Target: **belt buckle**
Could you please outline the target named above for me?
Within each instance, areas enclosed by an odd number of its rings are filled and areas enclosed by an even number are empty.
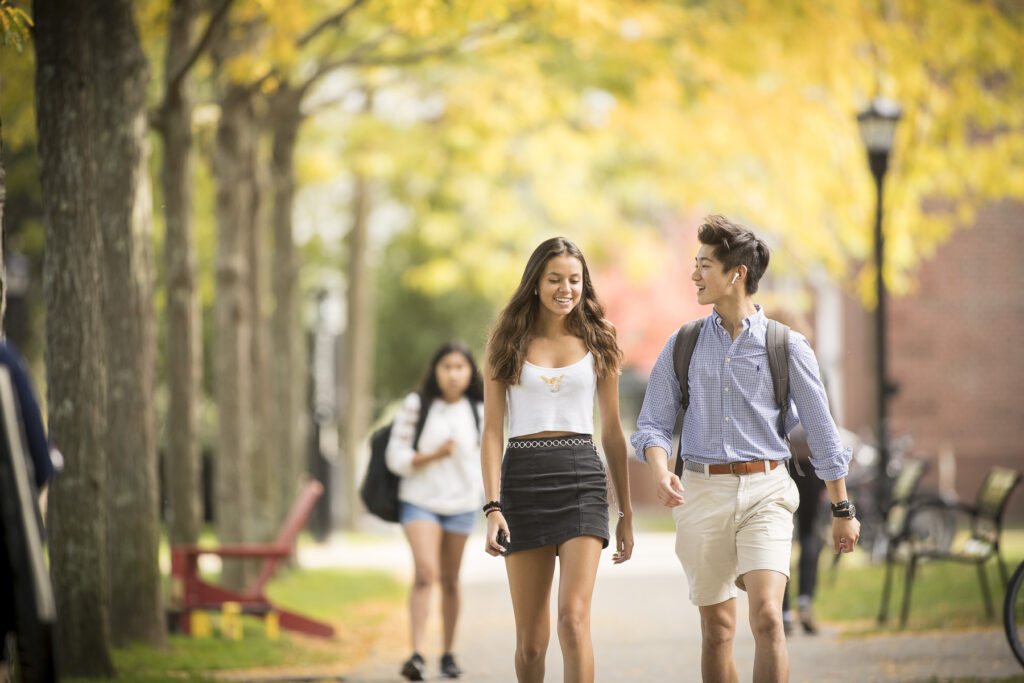
[[[744,474],[746,471],[740,472],[736,472],[736,466],[745,464],[743,463],[729,463],[730,474],[735,475]]]

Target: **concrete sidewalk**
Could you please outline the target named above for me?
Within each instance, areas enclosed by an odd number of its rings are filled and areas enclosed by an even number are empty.
[[[610,683],[660,681],[700,681],[700,633],[698,611],[688,602],[685,578],[673,552],[673,533],[640,533],[632,559],[624,565],[613,566],[610,551],[604,551],[593,602],[592,623],[597,680]],[[836,630],[826,626],[817,636],[794,635],[789,642],[792,681],[914,681],[949,680],[971,676],[996,680],[1023,673],[1006,644],[1002,629],[964,632],[839,639]],[[483,536],[478,532],[469,539],[463,566],[463,608],[455,650],[466,681],[513,682],[514,623],[503,562],[483,553]],[[299,562],[304,567],[345,566],[392,570],[407,580],[411,575],[411,558],[403,537],[392,530],[378,541],[359,541],[340,534],[325,545],[300,549]],[[409,652],[407,631],[379,644],[346,680],[365,682],[402,681],[397,671]],[[748,624],[745,594],[741,592],[737,607],[738,621],[735,649],[740,681],[751,681],[754,647]],[[437,678],[440,638],[440,618],[436,611],[431,616],[426,657],[430,677]],[[562,681],[562,662],[554,627],[554,603],[552,607],[552,637],[547,656],[547,681]]]

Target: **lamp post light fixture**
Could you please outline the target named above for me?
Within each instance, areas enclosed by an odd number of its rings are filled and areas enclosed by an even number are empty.
[[[891,394],[895,393],[895,386],[888,381],[886,363],[886,330],[884,268],[883,199],[883,183],[892,149],[895,131],[901,115],[900,107],[894,102],[876,97],[865,111],[858,114],[857,120],[867,153],[870,168],[876,184],[876,209],[874,229],[877,304],[876,309],[875,343],[877,378],[878,476],[876,482],[877,503],[883,507],[887,504],[889,495],[888,478],[888,467],[890,459],[887,403]]]

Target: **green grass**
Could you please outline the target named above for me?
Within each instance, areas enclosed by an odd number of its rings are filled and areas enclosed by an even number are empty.
[[[244,621],[244,639],[237,641],[225,639],[216,635],[207,639],[197,639],[184,636],[170,636],[168,649],[162,651],[138,644],[115,650],[115,664],[123,680],[151,680],[151,676],[162,676],[170,673],[200,676],[206,672],[227,670],[331,663],[333,658],[324,652],[306,648],[292,637],[284,635],[277,641],[268,640],[264,635],[262,623],[247,617]]]
[[[676,529],[671,510],[663,506],[646,505],[635,507],[633,511],[633,522],[634,530],[638,532],[670,532],[674,533]]]
[[[322,619],[348,621],[361,616],[360,608],[368,602],[377,601],[396,603],[404,599],[408,591],[408,587],[398,581],[391,575],[380,571],[324,569],[289,572],[277,578],[268,585],[267,594],[273,601],[290,607],[303,614]]]
[[[118,672],[118,680],[127,683],[160,683],[166,681],[213,681],[212,673],[224,670],[307,665],[328,663],[331,659],[323,652],[307,648],[285,634],[277,641],[266,640],[261,625],[246,617],[244,628],[244,639],[239,641],[227,640],[217,636],[207,639],[197,639],[184,636],[169,636],[167,649],[161,650],[139,644],[133,644],[123,648],[116,648],[113,653],[114,665]],[[87,683],[105,679],[71,679],[66,680]]]
[[[973,565],[945,562],[920,562],[914,582],[908,622],[904,631],[919,631],[1001,626],[1002,582],[995,561],[987,563],[987,575],[996,613],[994,620],[986,617],[984,600],[976,569]],[[831,552],[822,552],[819,568],[819,585],[815,601],[816,614],[824,621],[840,623],[847,634],[881,633],[900,631],[899,619],[904,593],[904,567],[896,565],[887,623],[881,627],[877,622],[885,571],[884,564],[869,565],[866,555],[844,556],[834,571],[831,565]],[[1004,531],[1004,554],[1010,574],[1024,557],[1024,530],[1018,527]]]
[[[213,636],[204,640],[174,634],[169,638],[168,647],[161,650],[139,644],[114,649],[113,655],[119,681],[127,683],[202,682],[213,680],[214,672],[243,669],[322,666],[329,665],[342,669],[350,665],[380,633],[382,626],[406,593],[406,587],[389,574],[382,572],[333,569],[285,571],[268,584],[267,591],[272,600],[283,607],[329,622],[336,628],[337,636],[332,640],[295,636],[283,630],[278,641],[267,640],[262,620],[252,617],[243,617],[244,638],[238,642],[220,636],[220,616],[212,613]],[[67,679],[87,683],[91,679]]]

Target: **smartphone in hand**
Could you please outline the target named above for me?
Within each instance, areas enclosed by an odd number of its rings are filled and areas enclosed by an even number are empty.
[[[508,546],[508,537],[504,529],[499,529],[497,533],[496,540],[497,544],[502,548],[500,554],[504,556]]]

